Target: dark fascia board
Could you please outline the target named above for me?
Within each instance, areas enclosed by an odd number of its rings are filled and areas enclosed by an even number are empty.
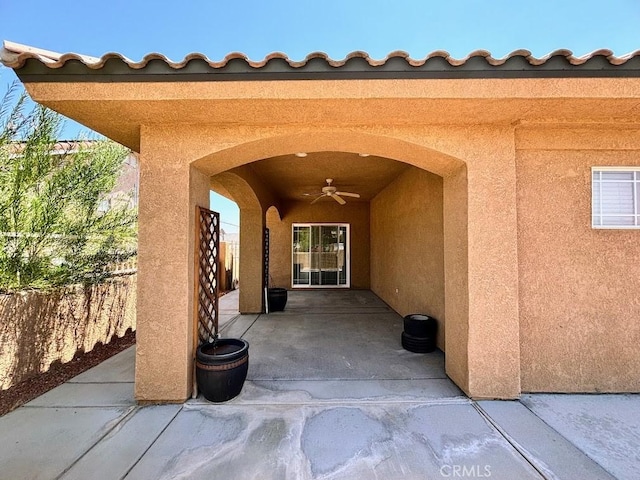
[[[339,67],[332,66],[323,58],[311,58],[302,66],[292,66],[283,58],[273,58],[257,69],[242,58],[231,59],[222,67],[213,68],[205,59],[197,58],[190,60],[182,67],[176,68],[159,58],[149,60],[143,68],[132,68],[124,59],[115,57],[107,59],[100,68],[92,68],[80,60],[74,59],[67,60],[61,67],[52,68],[35,58],[28,58],[21,67],[15,70],[19,78],[26,83],[65,82],[166,82],[235,81],[314,80],[373,79],[475,79],[492,78],[496,79],[539,78],[609,78],[640,77],[640,55],[636,55],[620,65],[612,65],[604,55],[595,55],[579,65],[571,64],[564,55],[552,56],[540,65],[533,65],[523,56],[514,55],[499,65],[492,65],[482,56],[471,57],[460,65],[452,65],[443,57],[434,57],[417,66],[409,64],[404,58],[392,57],[380,65],[371,65],[366,59],[359,57],[351,58]]]

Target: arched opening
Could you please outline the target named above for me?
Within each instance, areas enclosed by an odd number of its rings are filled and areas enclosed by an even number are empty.
[[[219,271],[219,295],[225,295],[237,290],[239,282],[239,206],[231,199],[218,193],[212,189],[210,193],[210,209],[220,214],[220,244],[219,260],[220,264]]]
[[[231,157],[237,166],[212,177],[213,181],[219,181],[229,175],[240,176],[253,191],[249,196],[254,206],[260,203],[265,226],[270,229],[270,271],[272,285],[296,290],[296,265],[292,244],[296,225],[349,225],[351,251],[348,264],[351,289],[370,290],[400,315],[419,312],[433,315],[439,322],[438,348],[448,353],[452,349],[451,361],[447,357],[447,373],[463,386],[466,381],[466,313],[468,309],[466,294],[466,166],[462,161],[437,151],[395,139],[373,137],[369,135],[338,135],[334,133],[319,135],[324,143],[320,145],[303,137],[268,139],[241,145],[210,155],[194,163],[203,171],[211,171],[214,164],[227,163]],[[344,206],[328,197],[311,204],[328,179],[332,178],[338,189],[360,194],[360,198],[345,198]],[[319,150],[327,145],[342,147],[338,150]],[[230,192],[233,197],[243,196],[239,190]],[[269,209],[273,205],[278,205],[278,210]],[[235,189],[229,182],[227,188]]]
[[[211,189],[216,192],[235,201],[240,210],[239,261],[239,273],[238,277],[240,289],[239,302],[239,311],[245,313],[258,313],[263,311],[264,269],[264,247],[263,240],[266,210],[271,208],[277,211],[276,207],[269,205],[274,200],[265,193],[264,187],[258,179],[254,177],[248,169],[237,168],[231,171],[221,173],[211,178]]]
[[[466,164],[461,158],[468,150],[460,147],[458,136],[445,139],[439,138],[437,132],[425,132],[425,136],[416,138],[390,135],[385,133],[375,134],[355,130],[339,129],[318,130],[306,128],[297,129],[303,132],[284,134],[279,134],[271,131],[255,132],[253,137],[248,137],[243,140],[194,160],[191,165],[206,174],[213,175],[260,160],[297,153],[326,152],[340,152],[367,155],[394,160],[428,170],[443,177],[452,174]]]
[[[428,290],[432,306],[444,295],[443,329],[446,373],[464,392],[477,397],[512,398],[520,393],[518,321],[517,228],[513,185],[515,174],[509,132],[461,129],[421,128],[369,131],[359,128],[323,131],[307,126],[293,126],[284,130],[276,128],[232,129],[184,138],[183,144],[174,146],[178,155],[175,163],[159,163],[155,166],[164,174],[145,184],[147,205],[162,208],[160,217],[150,208],[143,212],[147,227],[140,233],[140,286],[162,285],[165,295],[142,296],[139,305],[140,326],[139,377],[153,382],[136,382],[137,398],[179,398],[189,383],[186,374],[184,383],[175,387],[165,386],[160,375],[149,375],[155,368],[143,354],[150,349],[157,324],[168,324],[181,335],[165,337],[177,345],[173,357],[162,361],[164,366],[187,372],[189,365],[189,334],[193,288],[189,286],[193,217],[190,213],[216,181],[241,205],[241,294],[244,312],[261,313],[264,295],[263,238],[268,209],[275,205],[285,226],[286,249],[293,245],[288,222],[343,224],[350,208],[354,216],[349,222],[362,221],[358,240],[354,240],[356,228],[352,229],[351,289],[372,289],[401,315],[420,308]],[[362,197],[340,203],[330,198],[312,205],[308,197],[287,198],[293,181],[301,182],[302,193],[311,193],[326,183],[328,166],[341,169],[331,174],[340,190],[363,193]],[[402,167],[366,196],[366,187],[376,184],[374,172],[386,166]],[[185,241],[169,252],[154,245],[159,238],[169,241],[173,232]],[[441,246],[424,242],[436,239],[443,245],[441,259],[433,251]],[[441,212],[441,222],[426,212]],[[294,307],[303,312],[306,302],[297,302]],[[499,141],[487,141],[489,133],[498,135]],[[176,192],[169,202],[165,192]],[[291,259],[284,270],[293,271]],[[263,352],[262,358],[269,360],[269,352]],[[181,150],[188,143],[190,154]],[[353,258],[359,252],[364,260]],[[284,170],[275,168],[281,162]]]

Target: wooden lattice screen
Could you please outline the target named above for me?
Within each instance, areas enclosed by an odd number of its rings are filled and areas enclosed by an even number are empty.
[[[268,228],[264,228],[264,235],[263,242],[264,240],[263,251],[264,258],[263,271],[263,287],[269,287],[269,260],[270,238],[270,233]]]
[[[270,233],[268,228],[264,228],[263,237],[263,291],[269,287],[269,262],[270,240]],[[266,298],[263,298],[263,311],[266,311],[267,302]]]
[[[198,339],[201,344],[213,341],[218,333],[218,300],[219,278],[218,274],[219,258],[219,240],[220,218],[219,213],[198,206],[196,210],[196,255],[197,295],[197,331]]]

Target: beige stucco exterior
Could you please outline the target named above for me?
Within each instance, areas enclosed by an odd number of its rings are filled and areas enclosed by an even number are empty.
[[[33,98],[140,152],[140,233],[136,397],[143,402],[184,400],[191,392],[192,362],[194,210],[197,204],[207,206],[210,187],[234,199],[241,208],[241,310],[259,311],[262,304],[262,229],[266,224],[272,230],[272,274],[276,284],[290,283],[291,222],[350,221],[357,244],[352,260],[354,288],[371,288],[402,315],[418,308],[439,317],[447,374],[469,395],[476,398],[515,398],[523,391],[637,391],[638,329],[640,306],[634,293],[638,286],[638,231],[593,231],[590,226],[589,167],[604,164],[639,165],[640,81],[632,78],[517,79],[359,80],[91,83],[37,83],[26,85]],[[370,153],[369,167],[388,159],[413,166],[398,176],[388,178],[373,195],[341,208],[286,199],[276,177],[249,164],[297,152]],[[299,168],[291,178],[310,178],[323,169]],[[404,274],[416,279],[415,284],[400,284]],[[343,176],[348,174],[349,160],[344,160]]]
[[[590,128],[538,128],[522,131],[518,136],[516,163],[518,175],[518,239],[522,384],[523,391],[600,392],[640,392],[640,321],[640,262],[639,230],[599,230],[591,228],[591,166],[640,166],[640,129],[613,129],[607,126],[594,126]]]
[[[371,201],[371,290],[402,316],[418,312],[426,313],[437,319],[439,323],[438,347],[445,350],[445,296],[444,273],[443,188],[442,178],[416,168],[410,168],[393,181]]]

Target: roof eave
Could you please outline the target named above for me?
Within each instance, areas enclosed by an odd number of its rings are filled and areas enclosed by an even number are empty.
[[[518,50],[500,59],[493,58],[489,52],[478,50],[463,59],[455,59],[446,52],[437,50],[421,60],[413,59],[405,52],[394,51],[382,60],[374,60],[364,52],[353,52],[342,60],[334,60],[319,52],[310,54],[302,61],[294,61],[281,53],[272,53],[260,61],[253,61],[241,53],[232,53],[217,63],[200,54],[190,54],[180,62],[174,62],[159,54],[148,54],[139,62],[135,62],[117,53],[108,53],[99,58],[71,53],[61,54],[5,41],[0,54],[0,61],[14,70],[24,83],[55,82],[154,82],[295,80],[372,79],[539,78],[601,78],[640,77],[640,50],[617,58],[610,50],[599,50],[582,57],[575,57],[569,50],[558,50],[538,59],[526,50]]]

